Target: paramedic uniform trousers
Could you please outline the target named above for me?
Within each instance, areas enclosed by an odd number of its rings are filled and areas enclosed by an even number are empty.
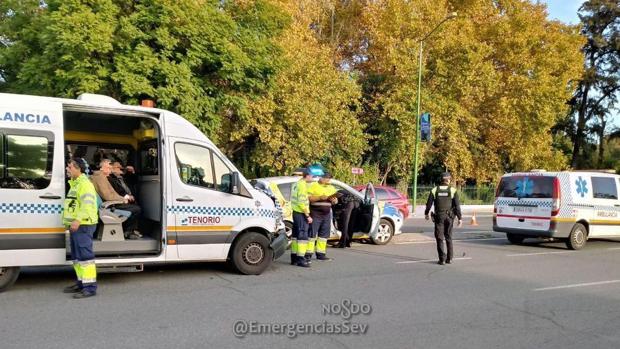
[[[96,292],[97,287],[96,274],[95,257],[93,247],[93,235],[96,229],[96,225],[80,225],[79,229],[75,232],[70,232],[71,253],[71,257],[73,261],[73,265],[77,278],[77,284],[83,289],[89,292]]]

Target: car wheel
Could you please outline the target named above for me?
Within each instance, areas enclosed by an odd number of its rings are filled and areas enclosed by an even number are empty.
[[[568,248],[574,250],[578,250],[584,247],[586,243],[587,239],[587,230],[583,224],[577,223],[573,228],[566,243]]]
[[[520,244],[524,242],[525,237],[521,235],[511,233],[507,233],[507,238],[510,243],[515,244]]]
[[[20,267],[0,267],[0,292],[5,291],[13,285],[17,279],[20,272]]]
[[[273,258],[273,252],[269,246],[270,242],[268,238],[261,234],[253,232],[242,234],[233,246],[231,253],[231,261],[234,268],[242,274],[251,275],[256,275],[260,274],[270,265]]]
[[[376,235],[371,238],[373,243],[379,245],[384,245],[388,243],[392,239],[394,232],[394,228],[391,222],[385,219],[381,219],[380,222],[378,231]]]

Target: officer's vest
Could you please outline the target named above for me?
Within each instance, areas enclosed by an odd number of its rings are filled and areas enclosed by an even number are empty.
[[[297,182],[293,184],[292,188],[291,205],[293,211],[300,213],[309,213],[309,202],[308,197],[307,184],[303,178]]]
[[[63,211],[63,222],[65,226],[69,226],[74,220],[78,220],[80,224],[89,225],[95,225],[98,221],[97,198],[97,194],[93,185],[87,177],[83,174],[75,180],[69,180],[70,188],[65,200]]]
[[[434,198],[434,205],[436,213],[442,213],[449,212],[452,208],[452,200],[456,192],[456,189],[449,186],[438,186],[434,188],[431,191]]]

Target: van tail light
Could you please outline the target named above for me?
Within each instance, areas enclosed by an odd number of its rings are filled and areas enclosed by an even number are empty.
[[[559,214],[561,202],[561,196],[560,183],[559,178],[554,178],[553,183],[552,209],[551,216],[556,216]]]

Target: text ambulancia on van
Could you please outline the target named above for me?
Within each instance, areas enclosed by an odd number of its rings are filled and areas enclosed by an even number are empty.
[[[65,163],[69,156],[83,157],[92,169],[103,156],[111,156],[125,164],[134,166],[136,174],[135,195],[142,211],[139,223],[143,237],[134,240],[124,239],[122,223],[127,217],[116,212],[110,203],[103,202],[99,209],[100,221],[95,235],[94,248],[99,269],[142,270],[144,264],[195,261],[228,261],[243,274],[260,274],[285,251],[287,244],[281,212],[270,197],[254,188],[212,142],[195,127],[179,115],[162,109],[123,105],[110,97],[86,94],[76,100],[9,94],[0,94],[0,291],[7,288],[16,280],[21,266],[46,266],[70,264],[68,239],[61,217],[67,186]]]
[[[618,191],[620,187],[620,176],[610,173],[591,171],[554,172],[534,171],[530,172],[505,174],[502,178],[497,189],[494,211],[494,231],[507,233],[508,240],[512,243],[521,243],[526,237],[547,237],[565,240],[569,249],[581,249],[589,238],[603,238],[620,237],[620,201],[618,197]]]

